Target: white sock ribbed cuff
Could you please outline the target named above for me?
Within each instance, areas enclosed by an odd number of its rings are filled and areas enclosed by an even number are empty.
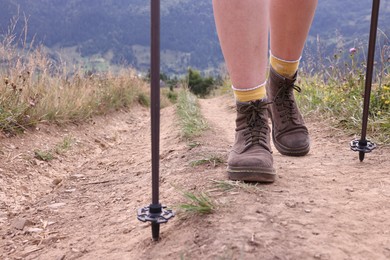
[[[243,89],[239,88],[235,88],[232,84],[232,89],[235,91],[249,91],[257,89],[263,87],[265,87],[266,83],[266,80],[265,82],[261,84],[251,88],[247,88]]]
[[[300,62],[300,61],[302,57],[301,55],[298,59],[299,60],[286,60],[279,58],[272,54],[271,49],[270,51],[270,56],[271,56],[277,60],[288,63],[293,63]]]

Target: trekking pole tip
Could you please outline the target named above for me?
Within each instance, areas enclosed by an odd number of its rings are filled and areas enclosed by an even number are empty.
[[[360,151],[359,154],[359,158],[360,162],[363,162],[365,155],[365,153]]]
[[[360,152],[359,153],[359,159],[361,163],[364,160],[365,154],[370,152],[376,148],[376,144],[370,141],[366,140],[352,140],[350,144],[351,150]]]
[[[152,237],[153,241],[158,241],[159,239],[160,228],[160,224],[168,222],[168,220],[174,217],[175,216],[174,212],[170,209],[166,209],[166,206],[162,206],[161,204],[150,204],[149,206],[142,208],[138,209],[137,219],[143,222],[151,222],[152,233]]]

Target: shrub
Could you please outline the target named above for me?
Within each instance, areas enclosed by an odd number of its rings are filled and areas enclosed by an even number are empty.
[[[191,69],[188,69],[187,79],[188,83],[188,87],[191,92],[200,97],[204,97],[210,94],[210,93],[214,86],[215,82],[213,78],[211,77],[202,77],[202,76],[199,71]]]

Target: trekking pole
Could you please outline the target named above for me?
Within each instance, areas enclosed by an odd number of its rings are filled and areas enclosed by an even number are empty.
[[[161,205],[159,201],[159,150],[160,128],[160,0],[151,0],[151,81],[151,151],[152,173],[152,203],[148,206],[138,210],[137,219],[143,222],[151,222],[153,240],[155,241],[159,240],[160,224],[165,223],[175,215],[171,210],[167,210],[166,207]]]
[[[372,80],[375,49],[377,28],[379,12],[380,0],[373,0],[371,19],[370,31],[368,51],[367,61],[366,76],[365,85],[364,102],[362,122],[361,136],[361,140],[353,140],[351,143],[351,150],[359,152],[359,160],[362,162],[364,159],[365,153],[369,153],[376,148],[376,144],[366,140],[366,136],[368,119],[370,99]]]

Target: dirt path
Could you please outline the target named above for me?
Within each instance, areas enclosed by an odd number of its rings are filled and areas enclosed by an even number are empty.
[[[234,120],[233,101],[226,96],[208,100],[201,100],[202,111],[211,128],[190,144],[180,139],[173,107],[162,110],[161,141],[161,202],[174,207],[185,201],[180,191],[206,192],[218,206],[213,214],[202,216],[180,214],[160,228],[162,240],[157,243],[151,241],[150,226],[136,221],[136,210],[150,203],[150,139],[148,110],[138,107],[130,113],[122,113],[97,119],[92,123],[81,126],[69,126],[65,129],[45,126],[39,131],[16,138],[1,139],[0,156],[0,259],[230,259],[390,259],[390,253],[390,169],[390,148],[381,147],[367,157],[363,164],[358,161],[357,154],[350,151],[348,145],[351,138],[318,122],[308,122],[312,140],[312,149],[309,155],[301,158],[292,158],[280,155],[274,148],[275,167],[279,177],[273,185],[254,185],[226,182],[225,165],[209,163],[193,167],[190,162],[212,158],[226,158],[233,139]],[[33,158],[33,150],[54,148],[67,135],[77,140],[71,148],[50,162],[43,162]],[[226,190],[216,184],[225,183]]]

